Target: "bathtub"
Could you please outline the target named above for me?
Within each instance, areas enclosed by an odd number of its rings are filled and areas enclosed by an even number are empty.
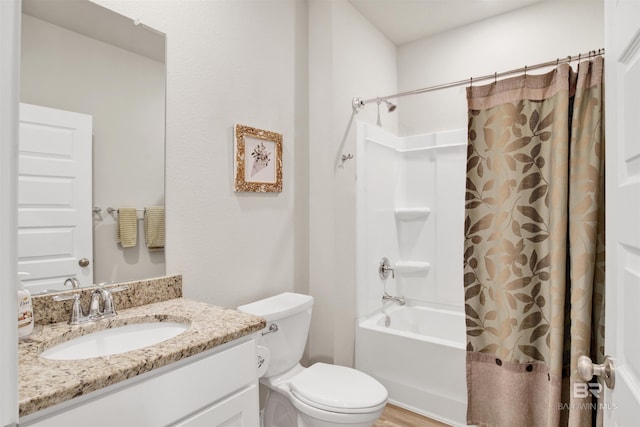
[[[451,425],[466,425],[466,383],[465,350],[466,345],[464,313],[417,305],[390,306],[383,312],[378,312],[359,322],[356,329],[356,368],[376,378],[388,389],[390,402],[399,406]]]

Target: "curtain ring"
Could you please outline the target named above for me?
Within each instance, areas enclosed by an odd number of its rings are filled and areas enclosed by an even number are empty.
[[[472,87],[473,79],[473,77],[470,77],[470,89]]]
[[[576,71],[579,75],[579,71],[581,59],[581,54],[579,54],[578,57],[578,63],[576,69]]]
[[[527,65],[525,65],[524,68],[524,77],[526,80],[527,74]]]
[[[560,60],[561,59],[557,58],[556,67],[560,66],[559,65],[559,62]]]
[[[494,84],[497,84],[497,72],[494,72]]]

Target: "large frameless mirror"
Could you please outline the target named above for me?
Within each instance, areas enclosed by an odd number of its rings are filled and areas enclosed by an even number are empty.
[[[165,59],[165,35],[87,0],[23,0],[21,47],[21,88],[18,201],[18,270],[30,273],[22,280],[33,293],[61,290],[67,278],[74,277],[81,286],[110,281],[126,281],[165,275],[164,237],[165,105],[166,72]],[[121,221],[119,212],[131,211],[134,207],[135,217],[127,224]]]

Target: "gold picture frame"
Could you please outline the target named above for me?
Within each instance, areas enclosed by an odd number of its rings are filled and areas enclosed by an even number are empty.
[[[278,133],[237,124],[234,128],[234,140],[235,168],[234,179],[236,192],[282,192],[282,135]]]

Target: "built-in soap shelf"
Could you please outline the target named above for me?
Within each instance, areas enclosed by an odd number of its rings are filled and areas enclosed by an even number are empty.
[[[427,207],[413,207],[409,208],[397,208],[394,210],[396,219],[401,221],[422,220],[426,220],[431,213],[431,209]]]
[[[412,261],[397,261],[395,264],[395,272],[398,274],[425,274],[429,271],[430,267],[430,262]]]

